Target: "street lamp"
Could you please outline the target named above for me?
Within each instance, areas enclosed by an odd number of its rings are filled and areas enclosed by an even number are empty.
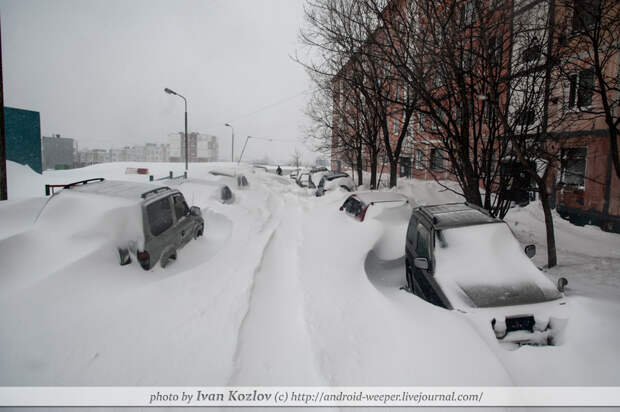
[[[188,143],[187,122],[187,101],[185,97],[179,94],[168,88],[165,88],[164,91],[168,94],[176,95],[176,96],[180,97],[184,100],[185,106],[185,169],[187,175],[188,165]]]
[[[231,124],[227,123],[225,123],[225,126],[230,127],[232,130],[232,142],[231,157],[231,161],[234,162],[234,128]]]
[[[238,161],[238,165],[242,159],[245,149],[249,139],[253,138],[255,138],[251,136],[247,136],[245,142],[243,146],[242,152]]]

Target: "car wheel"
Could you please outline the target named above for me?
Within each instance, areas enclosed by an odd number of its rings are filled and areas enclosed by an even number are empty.
[[[121,266],[127,265],[131,263],[131,256],[128,249],[124,248],[118,248],[118,251],[120,263]]]
[[[196,238],[203,236],[204,226],[205,225],[200,225],[196,230],[195,232],[194,239],[198,239]]]
[[[406,264],[406,276],[407,286],[411,292],[415,294],[414,289],[413,281],[409,263],[407,261]]]
[[[171,260],[175,260],[175,262],[177,258],[177,254],[176,250],[173,250],[173,251],[169,253],[164,257],[162,257],[161,262],[161,267],[163,268],[167,267]]]

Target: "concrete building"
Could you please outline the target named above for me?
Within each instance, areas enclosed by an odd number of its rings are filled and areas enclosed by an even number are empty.
[[[161,144],[147,143],[144,148],[145,154],[145,161],[150,162],[168,162],[168,149],[167,145]]]
[[[25,165],[29,166],[38,173],[42,173],[41,146],[40,117],[39,112],[8,107],[4,107],[6,146],[6,159]]]
[[[129,147],[124,147],[126,148],[116,149],[110,149],[109,152],[109,158],[111,162],[123,162],[127,161],[128,157],[128,153]]]
[[[216,136],[202,134],[195,132],[188,133],[188,140],[189,162],[208,162],[217,161],[218,157],[218,144]],[[183,132],[169,134],[169,161],[174,162],[185,162],[185,138]]]
[[[78,163],[80,167],[96,164],[108,162],[110,158],[108,150],[102,149],[86,149],[78,152],[79,156]]]
[[[42,162],[43,170],[69,169],[74,167],[75,162],[74,155],[74,147],[75,143],[74,139],[61,137],[59,135],[55,135],[51,137],[42,136],[41,140]]]

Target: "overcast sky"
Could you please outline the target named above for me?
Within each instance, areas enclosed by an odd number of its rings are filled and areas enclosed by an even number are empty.
[[[288,159],[296,140],[302,141],[304,118],[303,111],[310,83],[302,68],[290,58],[298,46],[297,35],[303,20],[303,0],[0,0],[5,106],[40,111],[42,135],[58,134],[76,139],[81,147],[106,148],[150,142],[166,142],[168,133],[183,130],[183,100],[162,91],[168,87],[184,95],[189,101],[189,130],[219,136],[220,157],[230,158],[231,130],[223,124],[230,121],[235,127],[235,151],[238,155],[246,135],[288,140],[292,143],[251,140],[246,153],[255,158],[268,154],[273,160]],[[302,144],[296,144],[306,159],[314,157]],[[252,115],[248,114],[283,100],[287,101]]]

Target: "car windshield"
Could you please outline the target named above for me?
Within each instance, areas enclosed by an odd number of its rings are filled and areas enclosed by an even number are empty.
[[[557,291],[552,282],[541,273],[524,253],[519,243],[504,222],[486,224],[447,229],[437,231],[434,253],[436,263],[435,276],[438,283],[452,304],[457,307],[461,303],[471,307],[490,307],[505,306],[543,302],[560,298],[561,294]]]

